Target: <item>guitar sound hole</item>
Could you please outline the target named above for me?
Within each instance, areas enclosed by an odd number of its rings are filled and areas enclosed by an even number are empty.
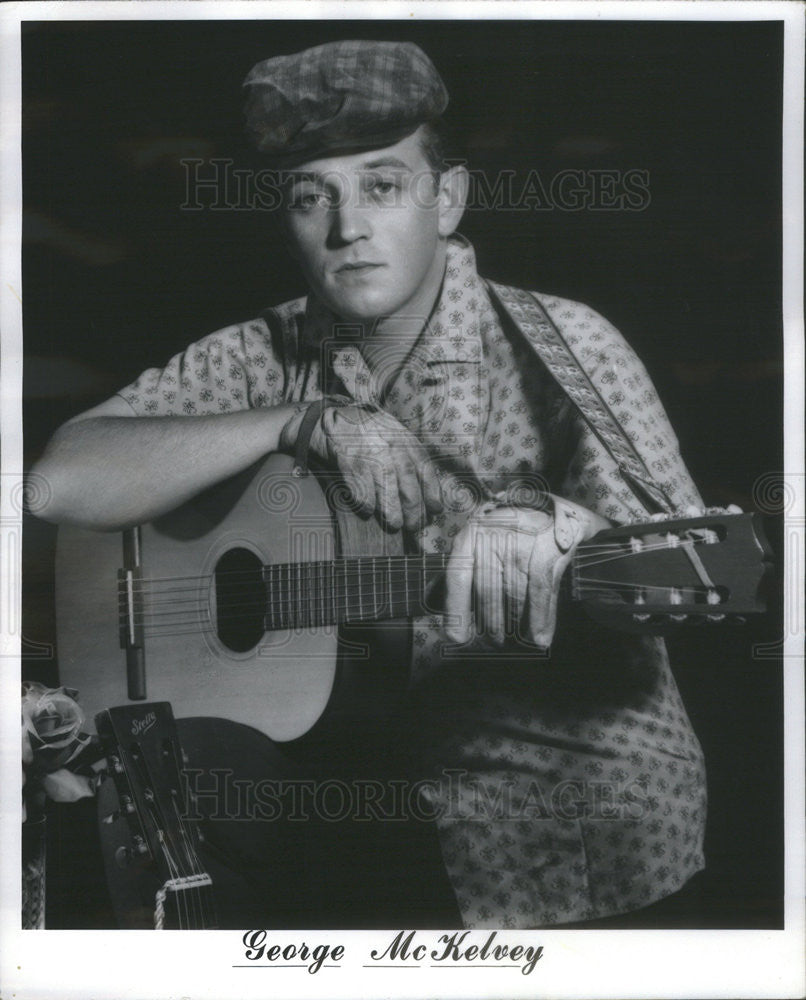
[[[234,652],[247,652],[259,643],[264,633],[265,589],[263,585],[261,560],[250,550],[243,548],[235,548],[228,551],[219,561],[215,570],[216,622],[217,635],[224,646]]]

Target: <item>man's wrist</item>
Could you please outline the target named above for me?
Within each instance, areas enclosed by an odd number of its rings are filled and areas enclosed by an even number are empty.
[[[294,450],[296,446],[300,428],[311,403],[300,403],[292,406],[288,417],[284,424],[280,433],[279,442],[280,450],[288,452]]]

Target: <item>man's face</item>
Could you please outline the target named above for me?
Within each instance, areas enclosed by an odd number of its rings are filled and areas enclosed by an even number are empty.
[[[299,261],[311,291],[338,315],[347,320],[365,322],[388,316],[407,316],[425,320],[438,292],[444,268],[444,249],[438,185],[420,147],[418,131],[391,146],[378,150],[311,160],[291,172],[286,213],[286,226],[292,254]]]

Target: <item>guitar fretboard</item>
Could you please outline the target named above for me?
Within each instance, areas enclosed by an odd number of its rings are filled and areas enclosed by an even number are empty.
[[[262,573],[266,604],[265,625],[267,630],[316,627],[357,622],[411,617],[438,610],[429,607],[427,598],[435,579],[446,567],[447,555],[359,557],[319,562],[274,564],[265,566]]]

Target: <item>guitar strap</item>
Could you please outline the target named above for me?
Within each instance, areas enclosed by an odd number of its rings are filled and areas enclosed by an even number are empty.
[[[617,464],[622,477],[642,505],[651,513],[674,514],[674,506],[666,493],[655,480],[627,434],[592,382],[560,332],[536,297],[527,291],[487,281],[486,285],[493,300],[521,333],[561,388],[577,407],[587,423]]]
[[[534,351],[563,391],[577,407],[585,420],[614,460],[624,481],[649,513],[675,514],[674,506],[665,491],[655,480],[627,434],[592,382],[559,330],[535,296],[524,290],[486,280],[486,285],[492,298]],[[347,400],[321,400],[309,408],[298,435],[296,454],[297,474],[304,474],[308,467],[308,448],[311,432],[325,404]],[[296,355],[297,329],[290,319],[272,308],[263,314],[269,324],[280,327],[281,339],[285,360]]]

